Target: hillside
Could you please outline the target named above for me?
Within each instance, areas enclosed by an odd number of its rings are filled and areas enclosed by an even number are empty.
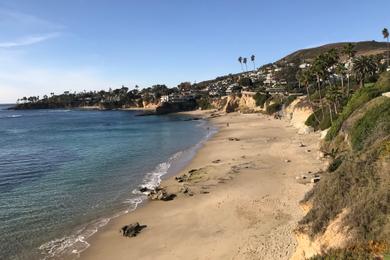
[[[335,49],[340,51],[349,43],[355,44],[355,50],[357,56],[366,55],[372,55],[381,54],[385,52],[387,48],[387,42],[365,41],[359,42],[347,42],[333,43],[324,45],[317,47],[299,50],[292,53],[279,60],[278,62],[283,61],[292,62],[296,60],[309,60],[313,59],[317,56],[331,49]]]
[[[313,259],[373,259],[389,252],[390,239],[390,179],[389,175],[390,151],[390,98],[381,95],[382,93],[390,91],[390,72],[382,74],[376,84],[366,86],[358,90],[351,98],[336,121],[332,125],[325,140],[322,145],[322,151],[333,159],[328,169],[319,183],[305,197],[302,204],[310,209],[302,221],[297,232],[301,250],[307,258],[314,255],[308,252],[326,253],[325,255],[313,257]]]
[[[296,66],[305,61],[310,61],[319,55],[325,53],[331,49],[335,49],[340,52],[347,44],[351,43],[355,45],[354,50],[356,52],[356,56],[384,54],[387,49],[387,42],[367,41],[361,41],[359,42],[347,42],[333,43],[311,48],[298,50],[284,57],[279,60],[274,62],[273,64],[288,63],[297,63]],[[224,75],[216,78],[202,81],[195,85],[201,89],[207,86],[207,85],[214,84],[228,78],[237,78],[241,76],[246,76],[253,71],[249,71],[247,72],[242,72]],[[272,64],[265,64],[261,66],[260,65],[259,70],[264,70]]]

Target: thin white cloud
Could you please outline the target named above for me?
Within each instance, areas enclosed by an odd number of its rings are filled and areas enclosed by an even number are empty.
[[[66,28],[64,26],[41,18],[33,15],[0,8],[0,25],[7,26],[13,26],[26,28],[42,28],[50,30],[61,30]]]
[[[31,45],[46,41],[53,38],[57,37],[61,34],[59,33],[49,33],[51,34],[39,35],[34,35],[28,36],[12,41],[10,41],[0,42],[0,48],[9,48],[25,46]]]

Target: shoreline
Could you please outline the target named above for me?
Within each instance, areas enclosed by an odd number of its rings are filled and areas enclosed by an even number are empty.
[[[261,114],[242,114],[234,113],[211,118],[209,123],[218,127],[219,131],[206,141],[182,170],[175,174],[164,174],[160,185],[178,196],[172,201],[145,201],[133,211],[112,219],[87,241],[90,245],[85,251],[81,252],[80,259],[149,259],[153,258],[164,259],[218,259],[231,256],[247,259],[263,259],[267,257],[277,257],[283,259],[291,257],[295,249],[296,243],[292,233],[294,224],[304,215],[299,208],[298,202],[309,189],[311,185],[298,184],[294,178],[306,171],[315,171],[322,167],[320,162],[315,157],[319,139],[315,134],[301,136],[285,121],[275,120]],[[136,238],[126,239],[119,234],[119,230],[122,226],[134,222],[139,222],[148,226]],[[183,184],[176,181],[174,177],[182,175],[195,168],[197,177]],[[284,154],[274,149],[270,152],[259,152],[258,148],[267,149],[274,146],[289,150]],[[187,114],[205,117],[210,117],[212,112],[194,111]],[[302,141],[313,151],[309,154],[297,146]],[[291,193],[288,197],[277,184],[283,184]],[[243,245],[237,246],[244,237],[251,246],[247,248]],[[256,233],[268,235],[267,239],[256,238]],[[278,241],[272,241],[270,230],[274,231]],[[181,192],[185,185],[193,196]],[[204,215],[211,205],[215,207],[209,214]],[[186,251],[196,253],[190,257],[184,255]],[[213,236],[218,236],[223,243],[216,241]],[[277,255],[277,247],[284,253]],[[287,157],[291,158],[289,163],[284,162]],[[267,183],[271,184],[267,188],[261,187]],[[296,154],[296,150],[302,150],[301,154]],[[254,187],[252,183],[257,183],[259,187]],[[284,169],[293,166],[297,169]],[[299,163],[299,159],[303,159],[304,163]],[[275,195],[273,189],[279,190]],[[219,208],[227,208],[221,212]],[[238,237],[232,235],[233,230]],[[200,228],[193,228],[200,224]],[[218,249],[213,248],[214,243]],[[269,174],[270,169],[274,174]],[[310,161],[305,157],[311,157]],[[253,212],[255,207],[257,213]]]
[[[90,239],[111,221],[124,215],[129,214],[142,207],[148,204],[149,200],[146,193],[140,192],[137,188],[129,191],[133,197],[128,199],[129,204],[127,209],[119,209],[85,224],[75,229],[71,235],[49,241],[37,247],[45,257],[42,259],[74,259],[90,247]],[[209,139],[218,131],[207,119],[209,112],[207,109],[206,111],[197,111],[173,113],[172,115],[185,116],[201,119],[196,127],[203,128],[205,135],[194,145],[173,154],[164,161],[156,165],[152,171],[145,174],[142,181],[137,184],[137,187],[147,187],[153,189],[159,186],[161,182],[177,175],[182,169],[186,167],[202,146]],[[205,130],[207,126],[208,131]]]

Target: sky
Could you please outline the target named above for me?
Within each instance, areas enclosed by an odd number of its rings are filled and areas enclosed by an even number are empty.
[[[0,103],[12,103],[23,96],[40,95],[70,91],[97,90],[125,86],[132,88],[136,85],[148,87],[154,84],[164,84],[173,87],[184,81],[197,82],[240,71],[239,56],[248,57],[256,54],[256,64],[260,65],[274,61],[296,50],[334,42],[370,40],[383,41],[381,30],[385,27],[390,27],[390,0],[274,0],[270,1],[254,0],[115,0],[0,0]]]

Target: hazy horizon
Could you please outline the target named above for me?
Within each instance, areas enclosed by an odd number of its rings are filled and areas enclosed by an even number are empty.
[[[188,1],[150,1],[146,2],[124,1],[48,1],[7,0],[0,2],[0,28],[2,32],[0,36],[0,103],[14,103],[23,96],[40,95],[70,91],[96,90],[120,87],[122,85],[132,88],[136,85],[146,87],[156,84],[166,84],[171,88],[184,81],[197,82],[240,71],[237,56],[248,57],[254,53],[257,65],[272,62],[296,50],[335,42],[356,41],[383,41],[381,30],[385,27],[390,27],[390,22],[386,18],[390,3],[383,0],[373,2],[359,1],[337,1],[333,0],[321,3],[306,0],[295,3],[282,0],[264,3],[257,1]],[[363,17],[365,23],[360,23]]]

